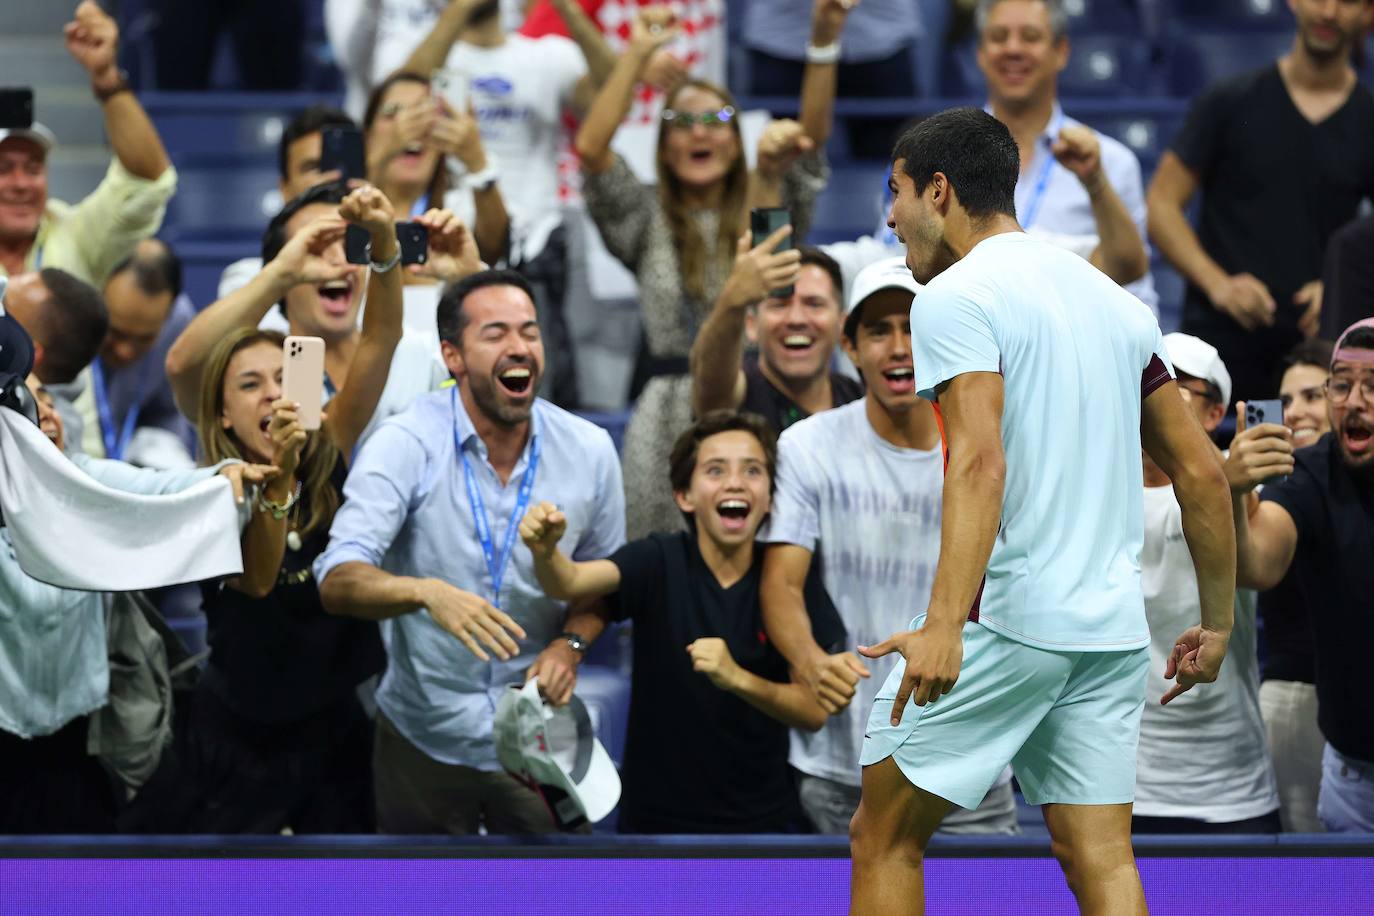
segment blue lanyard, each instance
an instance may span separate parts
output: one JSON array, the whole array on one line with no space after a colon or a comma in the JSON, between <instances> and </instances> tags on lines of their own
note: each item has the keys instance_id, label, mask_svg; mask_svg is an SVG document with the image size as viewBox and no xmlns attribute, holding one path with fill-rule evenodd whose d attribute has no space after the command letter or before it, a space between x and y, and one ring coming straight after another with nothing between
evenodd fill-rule
<instances>
[{"instance_id":1,"label":"blue lanyard","mask_svg":"<svg viewBox=\"0 0 1374 916\"><path fill-rule=\"evenodd\" d=\"M516 503L508 524L501 554L496 555L487 511L471 464L459 438L456 420L458 414L457 387L450 390L455 421L453 433L455 449L463 466L470 507L492 584L493 594L492 604L499 609L501 605L501 590L505 574L518 534L519 525L528 507L541 450L540 437L532 434L528 464L520 483Z\"/></svg>"},{"instance_id":2,"label":"blue lanyard","mask_svg":"<svg viewBox=\"0 0 1374 916\"><path fill-rule=\"evenodd\" d=\"M1050 150L1046 148L1045 152L1046 160L1041 169L1024 217L1021 223L1023 229L1029 229L1037 218L1056 160Z\"/></svg>"},{"instance_id":3,"label":"blue lanyard","mask_svg":"<svg viewBox=\"0 0 1374 916\"><path fill-rule=\"evenodd\" d=\"M133 402L126 414L122 425L117 432L108 395L102 361L98 356L92 363L93 386L101 432L107 458L121 461L136 429L141 409L141 403L148 378L151 360L145 360L140 368Z\"/></svg>"}]
</instances>

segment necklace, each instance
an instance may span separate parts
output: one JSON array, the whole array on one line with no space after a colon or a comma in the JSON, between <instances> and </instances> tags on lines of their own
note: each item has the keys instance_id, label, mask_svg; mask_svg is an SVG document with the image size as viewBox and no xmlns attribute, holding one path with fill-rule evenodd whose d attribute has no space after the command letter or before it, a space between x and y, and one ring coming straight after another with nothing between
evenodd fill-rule
<instances>
[{"instance_id":1,"label":"necklace","mask_svg":"<svg viewBox=\"0 0 1374 916\"><path fill-rule=\"evenodd\" d=\"M287 547L294 552L300 550L302 546L302 540L297 529L297 519L299 507L299 499L303 484L297 480L295 488L289 523L289 528L286 540Z\"/></svg>"}]
</instances>

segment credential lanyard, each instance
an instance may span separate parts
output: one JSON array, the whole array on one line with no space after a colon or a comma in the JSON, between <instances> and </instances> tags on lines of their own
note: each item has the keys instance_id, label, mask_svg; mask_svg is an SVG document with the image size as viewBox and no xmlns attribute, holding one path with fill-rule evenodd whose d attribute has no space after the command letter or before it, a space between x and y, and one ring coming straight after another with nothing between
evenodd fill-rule
<instances>
[{"instance_id":1,"label":"credential lanyard","mask_svg":"<svg viewBox=\"0 0 1374 916\"><path fill-rule=\"evenodd\" d=\"M1052 152L1046 148L1045 153L1046 160L1040 170L1036 184L1032 191L1032 196L1027 206L1025 217L1022 221L1022 229L1029 229L1037 218L1056 160Z\"/></svg>"},{"instance_id":2,"label":"credential lanyard","mask_svg":"<svg viewBox=\"0 0 1374 916\"><path fill-rule=\"evenodd\" d=\"M139 370L138 381L133 402L125 415L124 421L117 431L109 398L102 362L98 357L91 364L95 400L106 457L115 460L122 459L136 429L141 409L141 403L148 378L151 361L146 359Z\"/></svg>"},{"instance_id":3,"label":"credential lanyard","mask_svg":"<svg viewBox=\"0 0 1374 916\"><path fill-rule=\"evenodd\" d=\"M1045 144L1045 161L1040 170L1021 224L1023 229L1029 229L1037 219L1056 161L1051 148L1052 140ZM1062 116L1052 120L1047 129L1047 134L1051 137L1057 137L1063 120Z\"/></svg>"},{"instance_id":4,"label":"credential lanyard","mask_svg":"<svg viewBox=\"0 0 1374 916\"><path fill-rule=\"evenodd\" d=\"M505 573L517 538L519 525L528 507L541 450L540 437L532 435L528 463L520 483L516 503L509 522L500 554L496 554L488 515L471 463L461 444L456 423L453 432L455 448L463 467L469 502L478 536L492 583L493 593L492 604L500 609L500 596ZM456 420L458 408L455 387L451 396Z\"/></svg>"}]
</instances>

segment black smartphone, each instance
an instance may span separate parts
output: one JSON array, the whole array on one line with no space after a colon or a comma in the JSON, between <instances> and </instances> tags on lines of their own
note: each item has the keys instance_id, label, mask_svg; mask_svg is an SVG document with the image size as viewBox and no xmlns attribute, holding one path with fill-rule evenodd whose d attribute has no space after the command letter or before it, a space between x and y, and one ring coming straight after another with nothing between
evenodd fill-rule
<instances>
[{"instance_id":1,"label":"black smartphone","mask_svg":"<svg viewBox=\"0 0 1374 916\"><path fill-rule=\"evenodd\" d=\"M366 168L362 133L355 127L345 125L325 127L322 132L320 167L320 172L339 171L343 180L366 178Z\"/></svg>"},{"instance_id":2,"label":"black smartphone","mask_svg":"<svg viewBox=\"0 0 1374 916\"><path fill-rule=\"evenodd\" d=\"M395 228L401 255L401 263L405 265L426 263L428 248L428 230L426 226L416 222L397 222Z\"/></svg>"},{"instance_id":3,"label":"black smartphone","mask_svg":"<svg viewBox=\"0 0 1374 916\"><path fill-rule=\"evenodd\" d=\"M346 227L345 240L345 255L348 263L361 265L370 263L370 254L368 248L370 241L370 233L361 226L351 224Z\"/></svg>"},{"instance_id":4,"label":"black smartphone","mask_svg":"<svg viewBox=\"0 0 1374 916\"><path fill-rule=\"evenodd\" d=\"M32 127L33 117L33 89L26 87L20 88L0 88L0 128L9 129L13 128L26 129Z\"/></svg>"},{"instance_id":5,"label":"black smartphone","mask_svg":"<svg viewBox=\"0 0 1374 916\"><path fill-rule=\"evenodd\" d=\"M428 252L428 231L426 226L415 222L396 222L395 227L401 258L401 264L405 265L426 263ZM358 264L368 264L371 258L368 249L370 235L367 230L359 226L350 224L346 229L345 240L345 252L347 263Z\"/></svg>"},{"instance_id":6,"label":"black smartphone","mask_svg":"<svg viewBox=\"0 0 1374 916\"><path fill-rule=\"evenodd\" d=\"M750 225L752 236L752 243L755 247L760 244L770 235L791 222L790 211L786 208L755 208L750 211ZM794 287L789 286L770 291L770 296L777 298L789 298L793 295ZM777 252L786 251L793 247L790 234L773 250Z\"/></svg>"},{"instance_id":7,"label":"black smartphone","mask_svg":"<svg viewBox=\"0 0 1374 916\"><path fill-rule=\"evenodd\" d=\"M1283 410L1282 401L1275 399L1247 401L1245 411L1246 425L1247 429L1265 423L1283 424Z\"/></svg>"}]
</instances>

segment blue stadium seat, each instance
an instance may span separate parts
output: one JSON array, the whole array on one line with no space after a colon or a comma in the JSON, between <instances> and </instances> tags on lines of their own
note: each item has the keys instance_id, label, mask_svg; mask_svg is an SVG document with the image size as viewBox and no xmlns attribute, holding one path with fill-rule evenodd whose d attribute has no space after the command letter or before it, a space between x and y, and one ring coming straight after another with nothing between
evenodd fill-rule
<instances>
[{"instance_id":1,"label":"blue stadium seat","mask_svg":"<svg viewBox=\"0 0 1374 916\"><path fill-rule=\"evenodd\" d=\"M1186 283L1181 275L1176 271L1155 251L1152 259L1151 270L1154 285L1159 298L1160 327L1167 333L1177 330L1181 323L1183 301L1186 290Z\"/></svg>"},{"instance_id":2,"label":"blue stadium seat","mask_svg":"<svg viewBox=\"0 0 1374 916\"><path fill-rule=\"evenodd\" d=\"M1118 97L1139 95L1146 90L1149 79L1149 47L1135 34L1096 33L1072 36L1069 62L1059 78L1059 91L1066 96L1097 96Z\"/></svg>"},{"instance_id":3,"label":"blue stadium seat","mask_svg":"<svg viewBox=\"0 0 1374 916\"><path fill-rule=\"evenodd\" d=\"M1200 27L1211 29L1257 29L1261 30L1284 29L1292 31L1294 20L1285 0L1169 0L1164 13L1171 24L1184 29Z\"/></svg>"},{"instance_id":4,"label":"blue stadium seat","mask_svg":"<svg viewBox=\"0 0 1374 916\"><path fill-rule=\"evenodd\" d=\"M1065 96L1096 97L1130 97L1147 93L1152 81L1149 44L1141 40L1139 34L1100 32L1079 34L1071 33L1069 62L1059 78L1059 92ZM971 42L949 51L942 69L942 94L952 99L984 99L987 83L977 65L975 45Z\"/></svg>"},{"instance_id":5,"label":"blue stadium seat","mask_svg":"<svg viewBox=\"0 0 1374 916\"><path fill-rule=\"evenodd\" d=\"M1147 180L1180 127L1181 121L1177 118L1124 111L1120 114L1085 119L1097 130L1119 141L1132 150L1140 161L1143 174Z\"/></svg>"},{"instance_id":6,"label":"blue stadium seat","mask_svg":"<svg viewBox=\"0 0 1374 916\"><path fill-rule=\"evenodd\" d=\"M1272 63L1292 47L1293 36L1291 30L1246 32L1192 31L1175 30L1164 46L1168 75L1167 81L1170 94L1181 97L1194 96L1217 81Z\"/></svg>"},{"instance_id":7,"label":"blue stadium seat","mask_svg":"<svg viewBox=\"0 0 1374 916\"><path fill-rule=\"evenodd\" d=\"M1141 12L1135 0L1063 0L1063 9L1069 20L1069 33L1072 39L1079 31L1092 32L1115 31L1138 37L1142 23Z\"/></svg>"},{"instance_id":8,"label":"blue stadium seat","mask_svg":"<svg viewBox=\"0 0 1374 916\"><path fill-rule=\"evenodd\" d=\"M829 183L816 202L809 241L814 244L843 240L850 240L873 232L880 222L884 194L883 185L887 163L835 165Z\"/></svg>"},{"instance_id":9,"label":"blue stadium seat","mask_svg":"<svg viewBox=\"0 0 1374 916\"><path fill-rule=\"evenodd\" d=\"M200 167L183 165L179 169L179 189L168 204L166 224L183 232L190 230L207 230L219 238L227 234L238 236L245 234L260 238L267 222L279 207L278 176L276 168L248 167L228 161L214 166Z\"/></svg>"}]
</instances>

